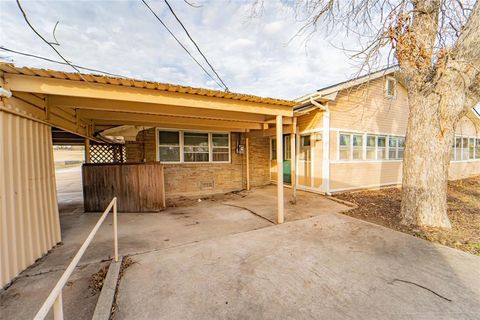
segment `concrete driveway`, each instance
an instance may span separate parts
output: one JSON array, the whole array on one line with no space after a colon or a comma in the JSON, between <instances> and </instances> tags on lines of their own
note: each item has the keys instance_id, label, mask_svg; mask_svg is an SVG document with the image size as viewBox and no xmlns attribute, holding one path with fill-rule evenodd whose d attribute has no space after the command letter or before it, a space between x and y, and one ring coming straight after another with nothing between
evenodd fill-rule
<instances>
[{"instance_id":1,"label":"concrete driveway","mask_svg":"<svg viewBox=\"0 0 480 320\"><path fill-rule=\"evenodd\" d=\"M284 224L133 256L136 263L128 269L120 283L118 299L118 319L480 319L480 258L457 250L435 244L404 234L338 214L325 214L313 218Z\"/></svg>"},{"instance_id":2,"label":"concrete driveway","mask_svg":"<svg viewBox=\"0 0 480 320\"><path fill-rule=\"evenodd\" d=\"M300 192L297 206L287 205L287 223L277 226L267 220L274 220L275 186L244 193L216 197L199 202L187 199L160 213L120 213L119 218L119 246L121 255L129 255L136 263L126 270L119 287L117 319L480 319L480 258L452 249L440 246L336 213L347 208L320 196ZM9 288L0 292L0 319L31 319L39 308L99 217L96 213L83 214L79 168L57 171L63 243L30 268L21 273ZM112 254L112 228L110 219L104 223L63 292L65 319L90 319L98 297L88 287L91 276L107 263Z\"/></svg>"}]
</instances>

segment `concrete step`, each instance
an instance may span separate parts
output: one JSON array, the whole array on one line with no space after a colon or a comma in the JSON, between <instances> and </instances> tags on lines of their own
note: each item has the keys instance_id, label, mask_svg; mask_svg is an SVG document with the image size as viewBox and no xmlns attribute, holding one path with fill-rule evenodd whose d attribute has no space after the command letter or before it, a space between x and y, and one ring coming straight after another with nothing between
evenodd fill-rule
<instances>
[{"instance_id":1,"label":"concrete step","mask_svg":"<svg viewBox=\"0 0 480 320\"><path fill-rule=\"evenodd\" d=\"M113 303L117 284L121 265L122 263L123 257L121 257L118 262L112 261L110 265L99 297L93 315L92 320L107 320L110 318L111 310Z\"/></svg>"}]
</instances>

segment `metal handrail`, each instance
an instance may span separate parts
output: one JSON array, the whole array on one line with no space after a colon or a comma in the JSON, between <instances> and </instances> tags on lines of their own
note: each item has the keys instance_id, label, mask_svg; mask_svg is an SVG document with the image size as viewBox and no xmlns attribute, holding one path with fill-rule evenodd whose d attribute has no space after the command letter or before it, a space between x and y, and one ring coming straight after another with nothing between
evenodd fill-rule
<instances>
[{"instance_id":1,"label":"metal handrail","mask_svg":"<svg viewBox=\"0 0 480 320\"><path fill-rule=\"evenodd\" d=\"M63 320L63 313L62 290L90 243L113 206L114 251L115 262L118 262L118 249L117 226L117 198L114 197L102 215L69 265L55 286L52 290L42 306L35 316L33 320L42 320L46 317L53 304L54 314L54 320Z\"/></svg>"}]
</instances>

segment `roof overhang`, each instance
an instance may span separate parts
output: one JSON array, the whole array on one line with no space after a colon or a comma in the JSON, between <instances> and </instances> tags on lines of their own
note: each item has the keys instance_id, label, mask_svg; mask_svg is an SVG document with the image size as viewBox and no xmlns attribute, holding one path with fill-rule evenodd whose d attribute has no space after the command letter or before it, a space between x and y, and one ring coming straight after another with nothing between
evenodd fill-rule
<instances>
[{"instance_id":1,"label":"roof overhang","mask_svg":"<svg viewBox=\"0 0 480 320\"><path fill-rule=\"evenodd\" d=\"M331 101L335 101L337 95L340 91L363 84L367 82L372 81L378 78L392 74L399 70L399 66L394 66L388 68L359 77L354 79L343 82L315 91L314 93L308 94L297 99L295 101L301 105L295 107L295 111L305 105L310 105L310 99L314 99L314 100L323 104Z\"/></svg>"},{"instance_id":2,"label":"roof overhang","mask_svg":"<svg viewBox=\"0 0 480 320\"><path fill-rule=\"evenodd\" d=\"M263 130L266 124L279 115L287 119L293 117L293 107L296 102L241 94L137 80L30 68L18 68L10 64L0 64L0 86L12 92L12 98L2 98L4 106L0 107L20 112L49 123L54 126L84 137L94 137L98 132L120 126L140 126L247 132L251 130Z\"/></svg>"}]
</instances>

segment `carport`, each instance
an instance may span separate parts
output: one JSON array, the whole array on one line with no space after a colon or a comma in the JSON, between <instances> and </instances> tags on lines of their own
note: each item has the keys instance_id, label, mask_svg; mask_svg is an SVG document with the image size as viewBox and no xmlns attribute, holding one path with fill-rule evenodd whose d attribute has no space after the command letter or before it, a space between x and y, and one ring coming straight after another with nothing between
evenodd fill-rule
<instances>
[{"instance_id":1,"label":"carport","mask_svg":"<svg viewBox=\"0 0 480 320\"><path fill-rule=\"evenodd\" d=\"M282 159L282 136L284 132L292 132L293 102L277 99L146 81L14 66L13 64L0 64L0 85L1 89L0 116L0 131L2 135L0 147L0 174L3 178L0 187L1 211L1 267L0 280L2 287L9 283L15 276L61 241L52 153L52 141L83 141L86 146L88 163L91 143L99 143L115 139L111 134L124 134L127 162L130 154L134 162L161 161L165 168L166 196L195 195L244 189L269 184L269 133L274 129L278 142L276 159ZM186 149L197 150L182 140L176 147L168 146L169 150L178 148L183 155L178 163L163 163L161 157L160 132L178 132L178 137L183 138L192 132L201 132L208 140L207 163L186 163ZM228 161L213 163L216 145L214 139L222 139L221 133L228 134ZM280 173L277 177L277 222L282 223L284 219L283 177ZM278 171L283 172L282 163L279 160ZM202 177L213 177L204 182Z\"/></svg>"}]
</instances>

